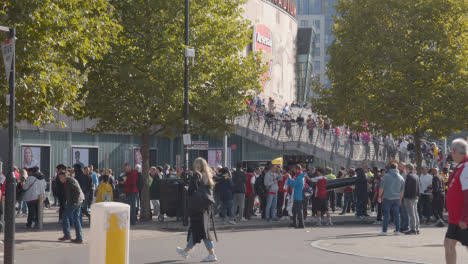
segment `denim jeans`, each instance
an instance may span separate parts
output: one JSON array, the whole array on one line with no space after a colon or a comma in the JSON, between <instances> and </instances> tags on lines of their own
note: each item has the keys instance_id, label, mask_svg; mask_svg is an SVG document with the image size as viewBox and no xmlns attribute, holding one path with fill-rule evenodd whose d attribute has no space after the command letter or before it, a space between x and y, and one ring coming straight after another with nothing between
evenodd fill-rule
<instances>
[{"instance_id":1,"label":"denim jeans","mask_svg":"<svg viewBox=\"0 0 468 264\"><path fill-rule=\"evenodd\" d=\"M409 229L409 219L408 212L405 205L404 200L403 200L401 204L400 210L401 228L402 230L406 230Z\"/></svg>"},{"instance_id":2,"label":"denim jeans","mask_svg":"<svg viewBox=\"0 0 468 264\"><path fill-rule=\"evenodd\" d=\"M37 216L38 204L38 200L34 200L32 201L28 201L27 204L28 210L27 223L27 227L32 227L32 225L34 222L37 227L38 222Z\"/></svg>"},{"instance_id":3,"label":"denim jeans","mask_svg":"<svg viewBox=\"0 0 468 264\"><path fill-rule=\"evenodd\" d=\"M82 240L82 232L81 221L79 220L81 217L81 208L82 204L77 204L79 205L67 205L62 219L63 219L62 224L64 236L70 236L70 224L72 220L71 220L73 217L73 222L75 229L76 235L76 239L78 240Z\"/></svg>"},{"instance_id":4,"label":"denim jeans","mask_svg":"<svg viewBox=\"0 0 468 264\"><path fill-rule=\"evenodd\" d=\"M229 200L225 201L221 201L222 205L221 207L223 220L225 220L228 211L229 209L229 219L232 220L233 220L234 216L233 207L233 200Z\"/></svg>"},{"instance_id":5,"label":"denim jeans","mask_svg":"<svg viewBox=\"0 0 468 264\"><path fill-rule=\"evenodd\" d=\"M277 194L268 194L267 198L266 211L266 217L267 221L269 221L271 217L272 218L276 219L277 203Z\"/></svg>"},{"instance_id":6,"label":"denim jeans","mask_svg":"<svg viewBox=\"0 0 468 264\"><path fill-rule=\"evenodd\" d=\"M136 207L137 207L138 193L126 193L127 203L130 207L130 224L132 225L136 225L137 214Z\"/></svg>"},{"instance_id":7,"label":"denim jeans","mask_svg":"<svg viewBox=\"0 0 468 264\"><path fill-rule=\"evenodd\" d=\"M353 192L345 192L344 195L344 203L342 213L346 213L349 209L350 211L353 203L354 195L353 197Z\"/></svg>"},{"instance_id":8,"label":"denim jeans","mask_svg":"<svg viewBox=\"0 0 468 264\"><path fill-rule=\"evenodd\" d=\"M420 217L421 221L426 220L430 220L430 218L432 214L432 207L430 199L430 195L422 194L420 196L419 203L421 203L421 211Z\"/></svg>"},{"instance_id":9,"label":"denim jeans","mask_svg":"<svg viewBox=\"0 0 468 264\"><path fill-rule=\"evenodd\" d=\"M214 244L213 241L207 239L203 239L203 241L207 250L210 250L214 248ZM192 234L189 238L188 243L187 241L187 245L186 247L190 249L191 249L194 247L193 238Z\"/></svg>"},{"instance_id":10,"label":"denim jeans","mask_svg":"<svg viewBox=\"0 0 468 264\"><path fill-rule=\"evenodd\" d=\"M384 217L382 230L383 232L387 232L387 230L390 218L390 211L392 210L393 212L396 229L396 231L400 232L400 213L399 215L400 200L398 199L392 199L394 200L387 199L383 199L383 211Z\"/></svg>"},{"instance_id":11,"label":"denim jeans","mask_svg":"<svg viewBox=\"0 0 468 264\"><path fill-rule=\"evenodd\" d=\"M23 200L23 196L25 195L21 195L19 198L18 203L18 209L17 214L23 213L24 214L28 213L27 212L27 203Z\"/></svg>"}]
</instances>

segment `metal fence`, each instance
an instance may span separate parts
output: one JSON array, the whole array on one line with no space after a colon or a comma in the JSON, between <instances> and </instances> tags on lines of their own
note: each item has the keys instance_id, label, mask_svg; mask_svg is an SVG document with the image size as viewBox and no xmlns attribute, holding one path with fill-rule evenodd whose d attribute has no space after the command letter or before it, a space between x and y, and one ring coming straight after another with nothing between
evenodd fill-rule
<instances>
[{"instance_id":1,"label":"metal fence","mask_svg":"<svg viewBox=\"0 0 468 264\"><path fill-rule=\"evenodd\" d=\"M307 130L307 123L285 122L283 120L266 118L262 115L254 112L238 117L235 121L236 126L247 128L247 131L253 131L259 134L264 138L267 137L269 141L274 140L280 142L296 142L299 144L306 144L313 149L313 153L319 150L330 152L330 160L337 156L344 157L353 161L368 161L387 162L391 160L396 160L404 162L415 162L415 157L414 152L410 152L389 141L385 142L380 139L372 137L366 141L363 137L351 139L346 135L338 135L332 130L326 130L316 127L312 130ZM437 160L429 160L425 159L425 164L435 166ZM299 109L305 116L311 114L315 117L313 113Z\"/></svg>"}]
</instances>

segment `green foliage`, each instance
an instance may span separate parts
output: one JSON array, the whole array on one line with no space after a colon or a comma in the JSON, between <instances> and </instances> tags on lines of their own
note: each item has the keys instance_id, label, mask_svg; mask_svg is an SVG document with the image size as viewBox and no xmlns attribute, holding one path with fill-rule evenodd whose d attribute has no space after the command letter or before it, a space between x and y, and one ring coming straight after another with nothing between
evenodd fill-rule
<instances>
[{"instance_id":1,"label":"green foliage","mask_svg":"<svg viewBox=\"0 0 468 264\"><path fill-rule=\"evenodd\" d=\"M336 5L337 15L333 32L336 39L328 50L331 57L327 73L332 85L331 90L318 87L315 92L320 96L312 102L317 111L332 118L335 122L350 125L357 129L363 129L358 124L364 120L376 124L387 133L420 136L429 130L434 136L447 136L452 130L468 129L468 12L468 1L450 0L402 1L397 0L339 0Z\"/></svg>"},{"instance_id":2,"label":"green foliage","mask_svg":"<svg viewBox=\"0 0 468 264\"><path fill-rule=\"evenodd\" d=\"M6 26L15 26L17 31L16 52L16 101L17 121L25 120L38 125L57 122L55 118L59 114L73 114L83 106L82 98L78 97L78 92L86 81L89 68L88 61L102 58L102 54L109 49L108 43L120 28L113 18L113 9L107 0L25 0L19 1L7 0L0 3L0 24ZM8 109L3 98L0 102L0 120L4 126L8 126ZM9 93L4 71L2 69L0 85L1 95ZM6 34L1 39L9 38Z\"/></svg>"},{"instance_id":3,"label":"green foliage","mask_svg":"<svg viewBox=\"0 0 468 264\"><path fill-rule=\"evenodd\" d=\"M83 116L99 119L95 131L118 131L141 135L179 136L183 129L184 32L184 1L145 1L141 0L125 1L116 0L110 2L116 7L118 20L124 29L111 45L112 51L105 55L102 60L93 61L93 69L89 76L89 82L81 94L86 100ZM194 64L190 63L190 116L192 133L203 133L219 135L232 128L226 121L232 120L243 112L246 99L261 88L259 76L266 69L261 67L259 57L253 54L243 55L243 50L251 41L252 32L249 28L249 22L242 19L241 5L246 1L216 0L192 0L190 4L190 46L197 50Z\"/></svg>"}]
</instances>

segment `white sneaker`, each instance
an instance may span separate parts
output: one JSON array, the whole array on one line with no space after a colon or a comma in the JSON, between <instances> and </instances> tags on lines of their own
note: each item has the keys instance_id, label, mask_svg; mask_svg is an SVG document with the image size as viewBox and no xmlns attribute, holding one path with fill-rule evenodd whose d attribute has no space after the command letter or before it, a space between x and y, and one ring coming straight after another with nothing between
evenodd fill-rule
<instances>
[{"instance_id":1,"label":"white sneaker","mask_svg":"<svg viewBox=\"0 0 468 264\"><path fill-rule=\"evenodd\" d=\"M380 225L383 223L380 221L376 221L372 223L375 225Z\"/></svg>"},{"instance_id":2,"label":"white sneaker","mask_svg":"<svg viewBox=\"0 0 468 264\"><path fill-rule=\"evenodd\" d=\"M382 232L377 235L379 236L387 236L387 232L383 232L382 230Z\"/></svg>"},{"instance_id":3,"label":"white sneaker","mask_svg":"<svg viewBox=\"0 0 468 264\"><path fill-rule=\"evenodd\" d=\"M243 218L241 218L240 221L242 222L249 221L247 219Z\"/></svg>"},{"instance_id":4,"label":"white sneaker","mask_svg":"<svg viewBox=\"0 0 468 264\"><path fill-rule=\"evenodd\" d=\"M396 236L399 236L401 233L399 231L395 231L392 233Z\"/></svg>"},{"instance_id":5,"label":"white sneaker","mask_svg":"<svg viewBox=\"0 0 468 264\"><path fill-rule=\"evenodd\" d=\"M228 222L228 223L232 225L236 225L236 222L232 220Z\"/></svg>"},{"instance_id":6,"label":"white sneaker","mask_svg":"<svg viewBox=\"0 0 468 264\"><path fill-rule=\"evenodd\" d=\"M201 261L202 262L216 262L218 260L216 255L212 254L209 254L206 258Z\"/></svg>"},{"instance_id":7,"label":"white sneaker","mask_svg":"<svg viewBox=\"0 0 468 264\"><path fill-rule=\"evenodd\" d=\"M176 248L176 252L180 255L185 259L187 259L189 255L189 253L188 252L184 252L186 251L182 248L178 247Z\"/></svg>"}]
</instances>

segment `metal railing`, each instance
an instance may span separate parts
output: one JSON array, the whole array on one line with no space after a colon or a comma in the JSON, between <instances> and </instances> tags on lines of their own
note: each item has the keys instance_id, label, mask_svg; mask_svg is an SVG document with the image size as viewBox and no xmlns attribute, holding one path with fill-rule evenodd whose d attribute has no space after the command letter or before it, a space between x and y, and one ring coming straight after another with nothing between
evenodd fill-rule
<instances>
[{"instance_id":1,"label":"metal railing","mask_svg":"<svg viewBox=\"0 0 468 264\"><path fill-rule=\"evenodd\" d=\"M376 139L375 137L365 140L364 137L350 139L348 135L338 135L331 130L327 130L316 127L311 130L307 129L307 123L286 122L277 118L269 119L262 115L256 112L249 112L249 113L239 117L235 121L235 125L245 128L249 131L253 131L271 140L275 140L279 143L292 142L296 142L300 145L305 144L315 152L322 150L330 153L330 161L339 156L355 161L366 161L387 162L391 160L396 160L406 162L415 162L415 157L414 153L401 148L389 140ZM298 108L297 110L302 112L302 115L306 117L311 114L315 117L313 113L304 109ZM425 164L430 165L434 162L426 159Z\"/></svg>"}]
</instances>

